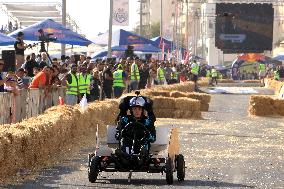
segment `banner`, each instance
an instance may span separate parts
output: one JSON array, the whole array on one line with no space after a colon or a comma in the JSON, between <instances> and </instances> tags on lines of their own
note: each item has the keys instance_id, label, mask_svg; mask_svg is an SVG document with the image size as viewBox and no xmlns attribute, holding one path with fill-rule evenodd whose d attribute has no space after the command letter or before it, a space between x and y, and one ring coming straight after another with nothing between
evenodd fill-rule
<instances>
[{"instance_id":1,"label":"banner","mask_svg":"<svg viewBox=\"0 0 284 189\"><path fill-rule=\"evenodd\" d=\"M113 0L113 25L124 26L128 26L129 24L129 0Z\"/></svg>"}]
</instances>

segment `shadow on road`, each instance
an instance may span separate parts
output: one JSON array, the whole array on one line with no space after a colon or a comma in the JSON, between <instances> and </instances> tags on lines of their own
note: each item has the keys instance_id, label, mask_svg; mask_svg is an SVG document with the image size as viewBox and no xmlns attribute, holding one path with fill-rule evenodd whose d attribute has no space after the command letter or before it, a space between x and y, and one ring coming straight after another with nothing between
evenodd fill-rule
<instances>
[{"instance_id":1,"label":"shadow on road","mask_svg":"<svg viewBox=\"0 0 284 189\"><path fill-rule=\"evenodd\" d=\"M226 182L212 181L192 180L186 180L181 182L179 181L174 181L173 185L176 186L200 186L217 187L221 187L238 188L242 187L243 188L254 188L254 186L252 186L241 184L230 183ZM133 179L129 184L127 180L128 179L109 179L107 180L111 183L110 184L129 185L141 186L146 185L157 185L155 186L167 185L165 180L155 179L151 179L147 180L143 179Z\"/></svg>"}]
</instances>

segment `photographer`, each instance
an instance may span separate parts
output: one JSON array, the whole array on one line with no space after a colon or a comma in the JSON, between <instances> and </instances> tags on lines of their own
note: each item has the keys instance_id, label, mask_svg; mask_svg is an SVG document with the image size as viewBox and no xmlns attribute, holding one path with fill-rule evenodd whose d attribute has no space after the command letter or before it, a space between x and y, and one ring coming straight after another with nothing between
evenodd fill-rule
<instances>
[{"instance_id":1,"label":"photographer","mask_svg":"<svg viewBox=\"0 0 284 189\"><path fill-rule=\"evenodd\" d=\"M23 41L24 33L22 32L20 32L17 34L16 41L14 44L16 59L16 69L22 68L20 67L24 64L25 60L24 57L25 45Z\"/></svg>"}]
</instances>

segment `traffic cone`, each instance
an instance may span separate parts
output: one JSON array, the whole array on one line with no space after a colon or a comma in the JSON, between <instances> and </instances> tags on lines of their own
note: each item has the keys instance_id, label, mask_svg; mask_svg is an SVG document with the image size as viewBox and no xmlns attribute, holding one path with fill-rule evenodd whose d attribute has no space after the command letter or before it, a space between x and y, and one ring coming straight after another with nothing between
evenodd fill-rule
<instances>
[{"instance_id":1,"label":"traffic cone","mask_svg":"<svg viewBox=\"0 0 284 189\"><path fill-rule=\"evenodd\" d=\"M64 102L64 98L60 96L59 97L59 105L64 105L65 103Z\"/></svg>"}]
</instances>

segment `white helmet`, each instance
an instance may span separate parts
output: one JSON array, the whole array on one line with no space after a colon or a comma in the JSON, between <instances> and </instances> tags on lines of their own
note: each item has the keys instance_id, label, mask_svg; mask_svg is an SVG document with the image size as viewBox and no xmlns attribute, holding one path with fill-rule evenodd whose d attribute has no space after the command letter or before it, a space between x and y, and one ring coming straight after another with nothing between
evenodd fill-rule
<instances>
[{"instance_id":1,"label":"white helmet","mask_svg":"<svg viewBox=\"0 0 284 189\"><path fill-rule=\"evenodd\" d=\"M139 107L144 107L145 103L145 100L141 97L133 97L132 99L131 97L130 103L130 107L141 106Z\"/></svg>"}]
</instances>

